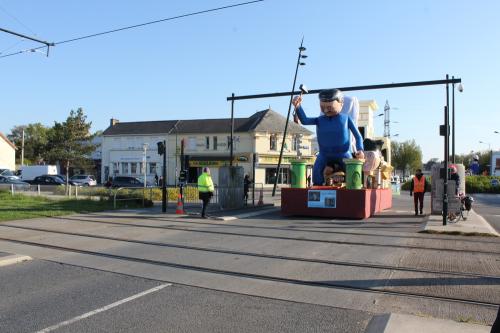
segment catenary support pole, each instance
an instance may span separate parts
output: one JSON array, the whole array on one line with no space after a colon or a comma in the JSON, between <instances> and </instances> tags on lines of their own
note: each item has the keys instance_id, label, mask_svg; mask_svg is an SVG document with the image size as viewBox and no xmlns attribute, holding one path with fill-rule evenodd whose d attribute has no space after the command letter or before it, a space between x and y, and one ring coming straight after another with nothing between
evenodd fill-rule
<instances>
[{"instance_id":1,"label":"catenary support pole","mask_svg":"<svg viewBox=\"0 0 500 333\"><path fill-rule=\"evenodd\" d=\"M452 83L452 129L452 163L455 163L455 83ZM454 76L452 76L452 81L454 80Z\"/></svg>"},{"instance_id":2,"label":"catenary support pole","mask_svg":"<svg viewBox=\"0 0 500 333\"><path fill-rule=\"evenodd\" d=\"M234 98L235 94L233 92L232 95L233 98L231 102L231 118L230 123L231 121L230 128L230 163L229 161L230 166L233 166L233 153L234 133Z\"/></svg>"},{"instance_id":3,"label":"catenary support pole","mask_svg":"<svg viewBox=\"0 0 500 333\"><path fill-rule=\"evenodd\" d=\"M273 186L272 196L275 196L276 189L279 177L284 147L285 145L288 126L291 111L291 107L294 94L293 93L295 89L297 75L299 66L300 66L300 61L303 49L303 37L299 48L299 52L297 60L296 69L293 82L290 98L287 116L282 141L278 163L275 174L275 178ZM233 100L234 102L234 95Z\"/></svg>"},{"instance_id":4,"label":"catenary support pole","mask_svg":"<svg viewBox=\"0 0 500 333\"><path fill-rule=\"evenodd\" d=\"M163 162L162 179L163 177L162 186L162 212L166 214L167 206L167 193L166 189L167 175L167 169L166 165L167 157L166 140L163 140L163 144L165 148L165 150L163 153Z\"/></svg>"},{"instance_id":5,"label":"catenary support pole","mask_svg":"<svg viewBox=\"0 0 500 333\"><path fill-rule=\"evenodd\" d=\"M449 136L450 132L449 119L449 85L447 82L446 87L446 105L444 111L445 128L444 153L445 153L444 160L444 165L443 198L443 210L442 215L443 221L443 225L447 225L448 207L449 198L448 197L448 181L449 173L448 175L449 153ZM446 80L448 80L449 75L446 75Z\"/></svg>"}]
</instances>

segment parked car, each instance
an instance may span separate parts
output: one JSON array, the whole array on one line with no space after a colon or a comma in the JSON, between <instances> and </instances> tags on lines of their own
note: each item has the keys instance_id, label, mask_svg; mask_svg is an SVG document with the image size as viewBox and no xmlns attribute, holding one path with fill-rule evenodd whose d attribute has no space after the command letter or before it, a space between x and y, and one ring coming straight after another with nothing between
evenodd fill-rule
<instances>
[{"instance_id":1,"label":"parked car","mask_svg":"<svg viewBox=\"0 0 500 333\"><path fill-rule=\"evenodd\" d=\"M56 175L44 175L42 176L38 176L36 177L32 180L28 181L29 184L34 185L66 185L66 184L61 178ZM69 185L74 185L76 184L71 181L69 181Z\"/></svg>"},{"instance_id":2,"label":"parked car","mask_svg":"<svg viewBox=\"0 0 500 333\"><path fill-rule=\"evenodd\" d=\"M135 177L127 176L118 176L113 178L111 186L116 188L117 187L144 187L144 182L139 179Z\"/></svg>"},{"instance_id":3,"label":"parked car","mask_svg":"<svg viewBox=\"0 0 500 333\"><path fill-rule=\"evenodd\" d=\"M97 182L94 176L92 175L75 175L70 178L70 179L72 182L78 185L85 186L96 186L97 184Z\"/></svg>"},{"instance_id":4,"label":"parked car","mask_svg":"<svg viewBox=\"0 0 500 333\"><path fill-rule=\"evenodd\" d=\"M0 174L0 185L14 185L14 188L17 189L29 189L30 185L29 183L21 181L21 180L11 178L6 176L1 176Z\"/></svg>"},{"instance_id":5,"label":"parked car","mask_svg":"<svg viewBox=\"0 0 500 333\"><path fill-rule=\"evenodd\" d=\"M0 169L0 176L6 177L11 179L20 180L20 176L19 178L15 173L8 169Z\"/></svg>"}]
</instances>

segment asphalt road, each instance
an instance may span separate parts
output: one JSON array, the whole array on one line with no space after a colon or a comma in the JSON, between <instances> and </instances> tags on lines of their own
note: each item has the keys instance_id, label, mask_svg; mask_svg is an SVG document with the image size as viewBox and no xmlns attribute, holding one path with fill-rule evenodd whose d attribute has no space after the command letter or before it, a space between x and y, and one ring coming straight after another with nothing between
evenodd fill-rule
<instances>
[{"instance_id":1,"label":"asphalt road","mask_svg":"<svg viewBox=\"0 0 500 333\"><path fill-rule=\"evenodd\" d=\"M1 289L0 308L0 332L36 331L63 322L165 284L172 284L138 298L59 328L57 332L161 331L210 332L315 331L362 332L373 315L391 312L489 324L494 320L500 301L500 238L422 234L418 233L427 217L413 215L412 198L403 194L394 197L392 209L366 220L323 219L302 217L283 218L278 209L265 211L263 215L224 221L155 213L151 211L131 211L96 213L0 223L0 252L31 255L36 261L0 268ZM430 201L427 196L424 210L429 211Z\"/></svg>"},{"instance_id":2,"label":"asphalt road","mask_svg":"<svg viewBox=\"0 0 500 333\"><path fill-rule=\"evenodd\" d=\"M488 222L496 231L500 233L500 195L496 194L472 194L474 199L473 208L476 212L485 218Z\"/></svg>"},{"instance_id":3,"label":"asphalt road","mask_svg":"<svg viewBox=\"0 0 500 333\"><path fill-rule=\"evenodd\" d=\"M55 332L362 332L373 315L366 312L341 309L317 305L275 300L263 297L255 297L180 285L170 285L162 282L68 265L42 261L32 261L0 269L0 279L2 283L2 296L0 300L0 332L5 333L37 332L45 329ZM102 309L111 304L122 301L139 294L145 291L149 293L108 309ZM90 314L86 319L79 317Z\"/></svg>"}]
</instances>

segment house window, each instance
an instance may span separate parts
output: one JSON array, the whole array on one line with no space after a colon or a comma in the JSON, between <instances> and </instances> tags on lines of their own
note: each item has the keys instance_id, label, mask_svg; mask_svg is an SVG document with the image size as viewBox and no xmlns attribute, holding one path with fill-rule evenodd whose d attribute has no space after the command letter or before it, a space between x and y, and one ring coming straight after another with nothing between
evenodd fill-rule
<instances>
[{"instance_id":1,"label":"house window","mask_svg":"<svg viewBox=\"0 0 500 333\"><path fill-rule=\"evenodd\" d=\"M149 173L152 174L156 174L157 163L149 163Z\"/></svg>"},{"instance_id":2,"label":"house window","mask_svg":"<svg viewBox=\"0 0 500 333\"><path fill-rule=\"evenodd\" d=\"M122 167L122 172L120 173L124 174L128 174L129 170L129 163L127 162L123 162L121 163Z\"/></svg>"},{"instance_id":3,"label":"house window","mask_svg":"<svg viewBox=\"0 0 500 333\"><path fill-rule=\"evenodd\" d=\"M118 174L119 172L119 163L117 162L113 162L113 174Z\"/></svg>"},{"instance_id":4,"label":"house window","mask_svg":"<svg viewBox=\"0 0 500 333\"><path fill-rule=\"evenodd\" d=\"M205 139L205 147L207 150L211 149L209 148L210 146L210 140L209 136L206 136Z\"/></svg>"},{"instance_id":5,"label":"house window","mask_svg":"<svg viewBox=\"0 0 500 333\"><path fill-rule=\"evenodd\" d=\"M293 151L297 151L297 148L298 138L295 136L292 137L292 141L291 150Z\"/></svg>"},{"instance_id":6,"label":"house window","mask_svg":"<svg viewBox=\"0 0 500 333\"><path fill-rule=\"evenodd\" d=\"M217 140L217 136L214 136L213 139L213 150L217 150L217 143L218 145Z\"/></svg>"},{"instance_id":7,"label":"house window","mask_svg":"<svg viewBox=\"0 0 500 333\"><path fill-rule=\"evenodd\" d=\"M197 141L195 137L189 137L188 140L187 150L196 150L196 141Z\"/></svg>"},{"instance_id":8,"label":"house window","mask_svg":"<svg viewBox=\"0 0 500 333\"><path fill-rule=\"evenodd\" d=\"M270 150L276 151L277 149L277 135L275 134L271 134L270 139Z\"/></svg>"},{"instance_id":9,"label":"house window","mask_svg":"<svg viewBox=\"0 0 500 333\"><path fill-rule=\"evenodd\" d=\"M290 184L290 169L286 168L281 168L280 171L278 179L278 184ZM266 184L274 184L275 180L276 170L276 168L266 168L265 181Z\"/></svg>"},{"instance_id":10,"label":"house window","mask_svg":"<svg viewBox=\"0 0 500 333\"><path fill-rule=\"evenodd\" d=\"M137 174L137 163L131 163L130 168L131 166L130 170L131 168L131 174Z\"/></svg>"}]
</instances>

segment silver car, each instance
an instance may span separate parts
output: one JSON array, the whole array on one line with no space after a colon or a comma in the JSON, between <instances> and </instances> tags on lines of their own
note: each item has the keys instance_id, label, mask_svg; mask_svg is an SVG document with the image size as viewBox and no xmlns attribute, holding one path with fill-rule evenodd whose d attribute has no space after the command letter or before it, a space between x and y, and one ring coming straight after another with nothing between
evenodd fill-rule
<instances>
[{"instance_id":1,"label":"silver car","mask_svg":"<svg viewBox=\"0 0 500 333\"><path fill-rule=\"evenodd\" d=\"M70 178L70 179L75 185L86 186L96 186L97 184L97 182L94 176L92 175L75 175Z\"/></svg>"}]
</instances>

